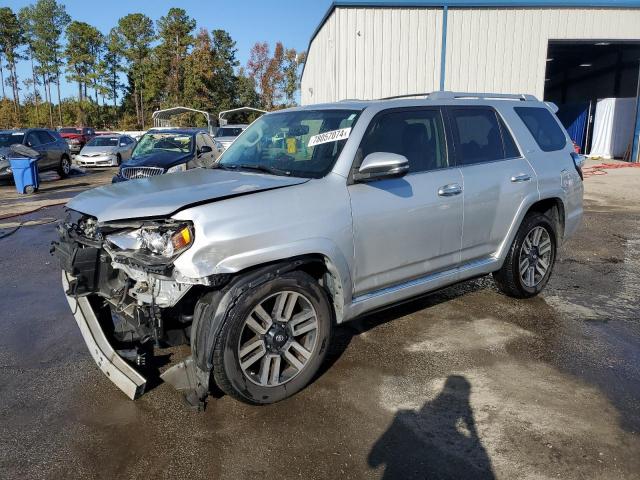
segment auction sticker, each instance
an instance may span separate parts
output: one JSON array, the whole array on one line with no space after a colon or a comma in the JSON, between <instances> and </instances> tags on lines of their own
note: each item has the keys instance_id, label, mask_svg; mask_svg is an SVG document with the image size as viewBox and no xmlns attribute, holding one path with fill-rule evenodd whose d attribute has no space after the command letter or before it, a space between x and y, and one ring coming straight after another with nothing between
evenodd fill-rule
<instances>
[{"instance_id":1,"label":"auction sticker","mask_svg":"<svg viewBox=\"0 0 640 480\"><path fill-rule=\"evenodd\" d=\"M334 142L347 139L350 134L351 128L344 128L336 130L329 131L315 135L310 138L308 143L308 147L310 147L321 144L325 143Z\"/></svg>"}]
</instances>

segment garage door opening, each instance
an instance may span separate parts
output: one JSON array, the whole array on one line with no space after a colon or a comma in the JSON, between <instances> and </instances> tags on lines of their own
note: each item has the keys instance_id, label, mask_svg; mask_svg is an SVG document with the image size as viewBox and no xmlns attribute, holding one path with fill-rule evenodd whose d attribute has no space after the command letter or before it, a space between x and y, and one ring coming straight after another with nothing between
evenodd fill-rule
<instances>
[{"instance_id":1,"label":"garage door opening","mask_svg":"<svg viewBox=\"0 0 640 480\"><path fill-rule=\"evenodd\" d=\"M582 152L607 158L632 159L633 140L638 135L636 118L637 114L640 67L640 42L626 42L602 40L583 41L549 41L546 64L544 99L556 103L560 108L558 116Z\"/></svg>"}]
</instances>

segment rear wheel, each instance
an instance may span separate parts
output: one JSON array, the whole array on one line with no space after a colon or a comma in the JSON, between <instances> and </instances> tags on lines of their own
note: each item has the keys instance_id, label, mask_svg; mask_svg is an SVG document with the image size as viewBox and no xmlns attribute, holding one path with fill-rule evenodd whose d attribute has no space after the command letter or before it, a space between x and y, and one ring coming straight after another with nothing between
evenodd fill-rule
<instances>
[{"instance_id":1,"label":"rear wheel","mask_svg":"<svg viewBox=\"0 0 640 480\"><path fill-rule=\"evenodd\" d=\"M302 272L290 272L242 294L229 314L215 343L213 359L214 369L213 374L216 384L226 393L243 402L253 404L266 404L273 403L293 395L306 386L317 372L325 356L331 334L332 317L326 293L313 278Z\"/></svg>"},{"instance_id":2,"label":"rear wheel","mask_svg":"<svg viewBox=\"0 0 640 480\"><path fill-rule=\"evenodd\" d=\"M525 217L511 246L502 268L493 274L497 286L503 293L516 298L528 298L537 295L547 284L551 275L555 261L557 246L555 229L552 220L540 213L531 213Z\"/></svg>"},{"instance_id":3,"label":"rear wheel","mask_svg":"<svg viewBox=\"0 0 640 480\"><path fill-rule=\"evenodd\" d=\"M71 162L69 158L65 155L64 154L61 158L59 166L57 170L57 174L58 173L60 177L64 178L68 177L71 169Z\"/></svg>"}]
</instances>

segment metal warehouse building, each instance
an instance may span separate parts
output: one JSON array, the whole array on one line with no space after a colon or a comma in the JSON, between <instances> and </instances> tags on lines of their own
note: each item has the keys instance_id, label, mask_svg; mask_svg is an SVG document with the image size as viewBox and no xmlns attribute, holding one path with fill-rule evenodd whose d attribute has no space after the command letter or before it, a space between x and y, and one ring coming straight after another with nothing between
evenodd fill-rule
<instances>
[{"instance_id":1,"label":"metal warehouse building","mask_svg":"<svg viewBox=\"0 0 640 480\"><path fill-rule=\"evenodd\" d=\"M504 93L530 93L560 106L559 116L578 145L585 151L608 147L610 156L637 159L640 118L637 114L640 67L640 0L579 1L571 0L459 1L455 0L355 1L338 0L332 4L312 36L301 79L301 102L306 105L352 98L373 99L396 95L441 90Z\"/></svg>"}]
</instances>

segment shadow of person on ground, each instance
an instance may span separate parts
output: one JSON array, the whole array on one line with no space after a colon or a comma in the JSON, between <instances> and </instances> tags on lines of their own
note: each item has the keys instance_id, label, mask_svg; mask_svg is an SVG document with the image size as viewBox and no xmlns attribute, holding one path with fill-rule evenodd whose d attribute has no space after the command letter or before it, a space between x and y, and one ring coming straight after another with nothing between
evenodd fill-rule
<instances>
[{"instance_id":1,"label":"shadow of person on ground","mask_svg":"<svg viewBox=\"0 0 640 480\"><path fill-rule=\"evenodd\" d=\"M491 462L477 434L472 410L469 402L471 386L465 377L453 375L447 378L443 389L436 398L428 402L419 410L402 410L397 413L391 425L376 442L369 453L368 460L369 466L375 468L384 465L383 479L494 479Z\"/></svg>"}]
</instances>

